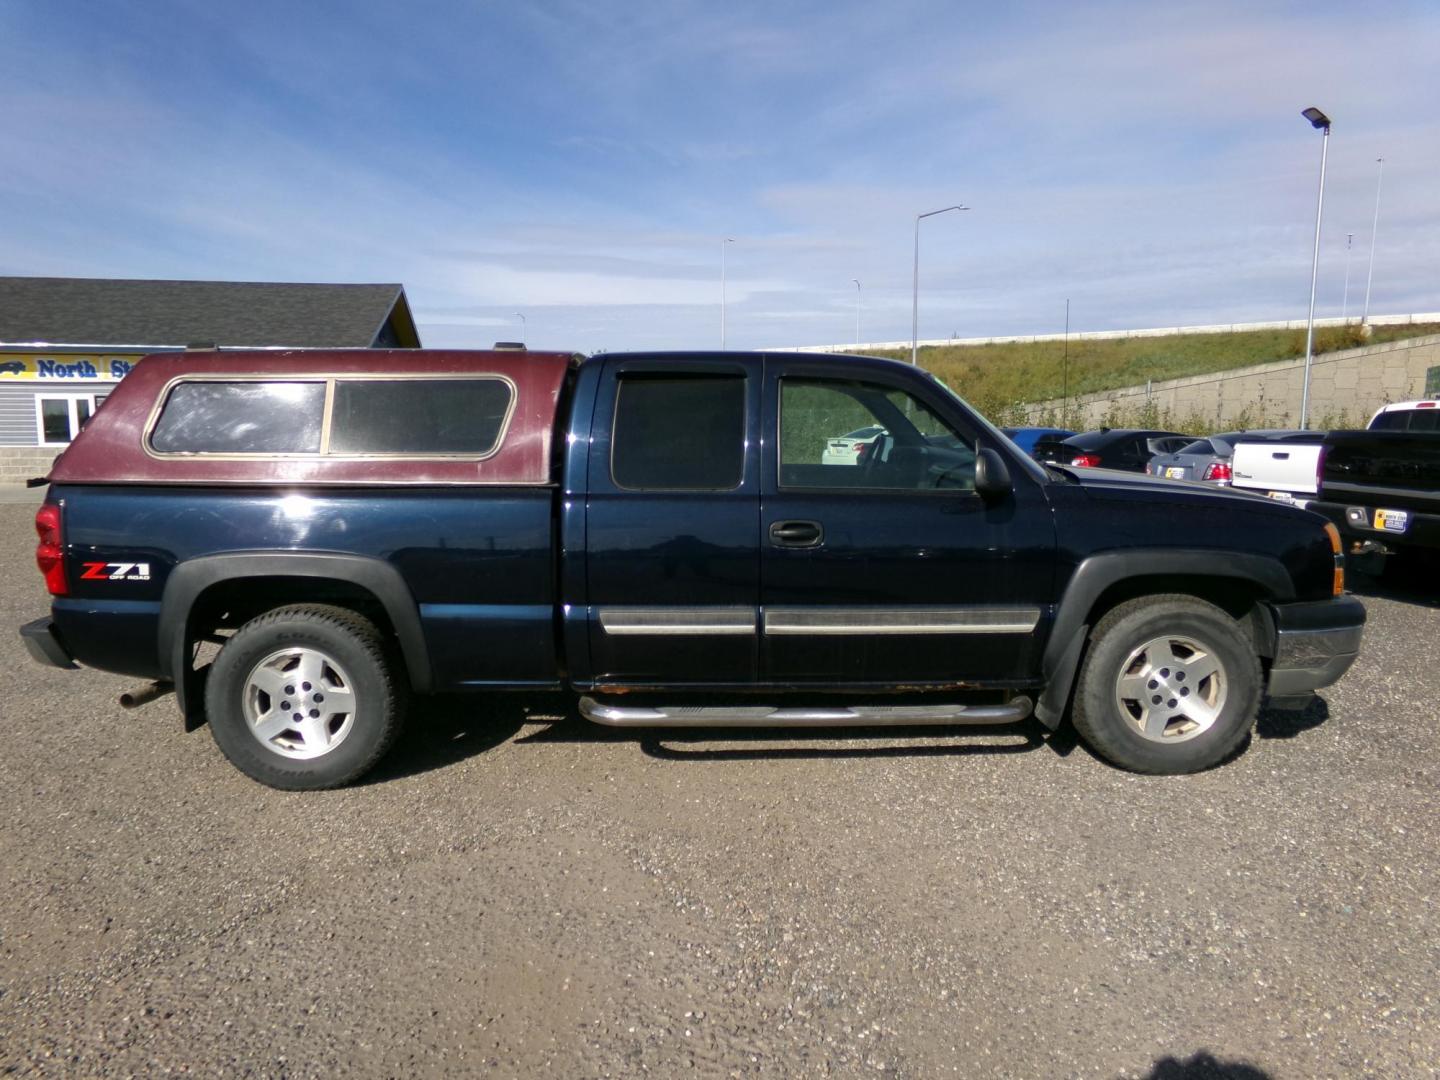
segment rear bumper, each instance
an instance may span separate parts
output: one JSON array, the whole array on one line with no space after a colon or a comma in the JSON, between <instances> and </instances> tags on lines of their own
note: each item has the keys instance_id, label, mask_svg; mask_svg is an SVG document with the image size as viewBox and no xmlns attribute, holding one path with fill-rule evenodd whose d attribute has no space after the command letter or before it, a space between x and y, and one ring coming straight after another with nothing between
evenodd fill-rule
<instances>
[{"instance_id":1,"label":"rear bumper","mask_svg":"<svg viewBox=\"0 0 1440 1080\"><path fill-rule=\"evenodd\" d=\"M1332 501L1315 501L1307 508L1324 516L1337 527L1345 541L1346 554L1363 554L1367 543L1372 551L1376 544L1391 552L1403 547L1418 548L1440 548L1440 515L1415 511L1402 506L1392 507L1405 511L1408 519L1404 530L1376 529L1374 525L1376 510L1392 508L1384 502L1364 503L1343 503Z\"/></svg>"},{"instance_id":2,"label":"rear bumper","mask_svg":"<svg viewBox=\"0 0 1440 1080\"><path fill-rule=\"evenodd\" d=\"M56 630L52 619L47 616L21 626L19 631L23 642L32 659L44 665L65 669L74 669L78 667Z\"/></svg>"},{"instance_id":3,"label":"rear bumper","mask_svg":"<svg viewBox=\"0 0 1440 1080\"><path fill-rule=\"evenodd\" d=\"M1272 610L1275 618L1276 634L1275 654L1270 673L1268 691L1272 697L1288 697L1305 694L1333 684L1341 678L1357 657L1366 617L1364 606L1353 597L1343 596L1324 601L1273 605Z\"/></svg>"}]
</instances>

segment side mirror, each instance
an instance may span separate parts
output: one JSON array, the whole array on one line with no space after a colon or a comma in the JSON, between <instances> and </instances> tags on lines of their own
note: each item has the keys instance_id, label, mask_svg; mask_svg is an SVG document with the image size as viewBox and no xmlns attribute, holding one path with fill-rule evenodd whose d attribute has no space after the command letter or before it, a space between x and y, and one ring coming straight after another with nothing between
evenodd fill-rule
<instances>
[{"instance_id":1,"label":"side mirror","mask_svg":"<svg viewBox=\"0 0 1440 1080\"><path fill-rule=\"evenodd\" d=\"M997 499L1010 493L1013 485L1008 467L998 451L988 448L978 450L976 462L975 483L975 491L988 501Z\"/></svg>"}]
</instances>

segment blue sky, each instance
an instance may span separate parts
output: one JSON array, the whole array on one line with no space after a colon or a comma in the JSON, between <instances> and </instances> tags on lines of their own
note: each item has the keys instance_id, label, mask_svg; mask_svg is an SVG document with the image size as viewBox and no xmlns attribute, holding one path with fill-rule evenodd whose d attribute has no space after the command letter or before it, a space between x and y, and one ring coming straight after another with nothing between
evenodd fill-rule
<instances>
[{"instance_id":1,"label":"blue sky","mask_svg":"<svg viewBox=\"0 0 1440 1080\"><path fill-rule=\"evenodd\" d=\"M1440 5L1433 3L976 4L896 0L887 3L617 2L330 3L0 0L0 60L6 86L0 138L0 274L404 283L427 345L478 346L523 334L531 346L589 350L718 345L722 238L726 247L729 347L842 343L854 337L858 277L863 341L909 339L914 214L960 201L974 208L923 223L921 337L1058 332L1068 296L1075 330L1305 317L1321 138L1298 114L1313 103L1333 116L1318 315L1341 313L1346 233L1355 234L1348 309L1362 303L1378 157L1386 157L1372 312L1440 310Z\"/></svg>"}]
</instances>

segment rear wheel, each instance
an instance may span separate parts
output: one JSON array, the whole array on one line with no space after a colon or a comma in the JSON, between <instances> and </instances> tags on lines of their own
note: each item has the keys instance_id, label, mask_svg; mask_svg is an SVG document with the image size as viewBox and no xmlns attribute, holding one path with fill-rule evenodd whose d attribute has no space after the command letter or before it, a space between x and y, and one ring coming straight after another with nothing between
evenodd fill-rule
<instances>
[{"instance_id":1,"label":"rear wheel","mask_svg":"<svg viewBox=\"0 0 1440 1080\"><path fill-rule=\"evenodd\" d=\"M1259 660L1246 630L1220 608L1185 594L1140 598L1115 607L1096 626L1076 690L1073 718L1077 730L1092 750L1124 769L1153 774L1192 773L1215 765L1236 749L1252 728L1261 702L1262 676Z\"/></svg>"},{"instance_id":2,"label":"rear wheel","mask_svg":"<svg viewBox=\"0 0 1440 1080\"><path fill-rule=\"evenodd\" d=\"M326 789L351 782L370 770L389 749L403 726L405 700L382 636L371 622L347 609L325 605L295 605L273 610L246 623L225 643L212 667L206 688L206 709L213 736L225 756L245 774L268 786L288 790Z\"/></svg>"}]
</instances>

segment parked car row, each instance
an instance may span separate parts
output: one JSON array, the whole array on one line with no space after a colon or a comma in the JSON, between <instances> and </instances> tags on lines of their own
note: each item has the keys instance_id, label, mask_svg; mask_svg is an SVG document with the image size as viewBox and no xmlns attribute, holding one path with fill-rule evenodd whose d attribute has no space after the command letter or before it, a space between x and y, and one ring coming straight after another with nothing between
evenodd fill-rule
<instances>
[{"instance_id":1,"label":"parked car row","mask_svg":"<svg viewBox=\"0 0 1440 1080\"><path fill-rule=\"evenodd\" d=\"M1095 467L1134 472L1147 472L1150 462L1156 455L1174 453L1195 441L1195 437L1175 432L1141 429L1106 428L1080 433L1051 428L1005 428L1005 433L1038 462L1077 467Z\"/></svg>"},{"instance_id":2,"label":"parked car row","mask_svg":"<svg viewBox=\"0 0 1440 1080\"><path fill-rule=\"evenodd\" d=\"M1151 429L1100 429L1080 434L1052 428L1006 428L1005 433L1040 462L1077 467L1098 467L1144 473L1158 477L1230 485L1234 476L1233 460L1237 446L1245 443L1319 442L1318 433L1279 429L1236 431L1201 437ZM1279 451L1279 458L1290 456L1284 451Z\"/></svg>"},{"instance_id":3,"label":"parked car row","mask_svg":"<svg viewBox=\"0 0 1440 1080\"><path fill-rule=\"evenodd\" d=\"M1201 437L1143 429L1103 429L1076 434L1053 428L1006 428L1005 433L1040 462L1070 467L1099 467L1226 486L1315 511L1330 519L1345 539L1347 555L1366 558L1372 568L1387 556L1440 548L1440 398L1387 404L1378 410L1364 431L1324 431L1277 429L1242 430Z\"/></svg>"},{"instance_id":4,"label":"parked car row","mask_svg":"<svg viewBox=\"0 0 1440 1080\"><path fill-rule=\"evenodd\" d=\"M1315 433L1285 429L1259 429L1261 430L1227 432L1198 439L1173 454L1157 454L1146 471L1150 474L1172 479L1186 479L1228 485L1234 480L1234 460L1237 446L1253 443L1266 445L1313 441L1317 438ZM1289 451L1282 449L1277 452L1283 455Z\"/></svg>"}]
</instances>

